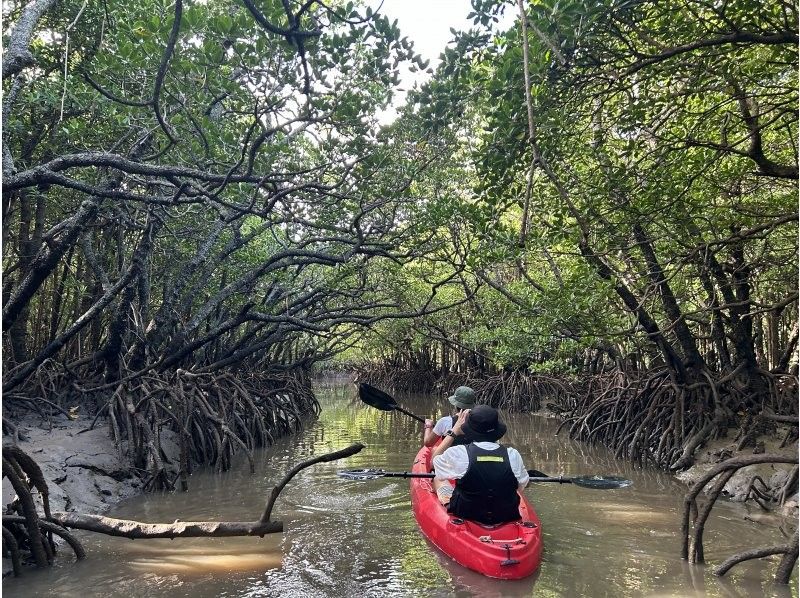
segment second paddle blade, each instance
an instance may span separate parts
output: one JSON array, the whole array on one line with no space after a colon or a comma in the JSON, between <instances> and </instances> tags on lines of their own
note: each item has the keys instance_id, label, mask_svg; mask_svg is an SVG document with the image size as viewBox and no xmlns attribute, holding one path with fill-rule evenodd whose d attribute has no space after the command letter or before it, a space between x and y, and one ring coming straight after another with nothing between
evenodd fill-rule
<instances>
[{"instance_id":1,"label":"second paddle blade","mask_svg":"<svg viewBox=\"0 0 800 598\"><path fill-rule=\"evenodd\" d=\"M633 481L617 476L601 476L582 476L569 478L574 485L588 488L597 489L611 489L624 488L632 485Z\"/></svg>"},{"instance_id":2,"label":"second paddle blade","mask_svg":"<svg viewBox=\"0 0 800 598\"><path fill-rule=\"evenodd\" d=\"M360 480L377 479L375 478L385 477L383 470L377 469L354 469L352 470L342 470L337 472L337 475L345 479Z\"/></svg>"}]
</instances>

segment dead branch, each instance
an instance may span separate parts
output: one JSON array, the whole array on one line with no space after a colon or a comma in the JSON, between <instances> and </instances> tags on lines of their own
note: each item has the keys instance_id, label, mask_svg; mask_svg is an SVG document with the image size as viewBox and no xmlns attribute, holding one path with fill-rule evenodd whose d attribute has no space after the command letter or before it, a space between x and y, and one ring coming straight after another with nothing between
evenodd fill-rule
<instances>
[{"instance_id":1,"label":"dead branch","mask_svg":"<svg viewBox=\"0 0 800 598\"><path fill-rule=\"evenodd\" d=\"M172 523L146 523L135 521L118 519L97 515L77 513L54 512L52 520L60 525L68 528L85 530L108 535L136 539L199 537L263 536L270 533L279 533L283 531L283 523L279 521L263 523L259 521L251 522L176 521Z\"/></svg>"},{"instance_id":2,"label":"dead branch","mask_svg":"<svg viewBox=\"0 0 800 598\"><path fill-rule=\"evenodd\" d=\"M360 443L355 443L347 448L310 459L299 464L292 469L273 489L259 522L268 522L275 502L281 491L292 478L301 470L317 463L323 462L327 462L354 455L363 449L364 445Z\"/></svg>"},{"instance_id":3,"label":"dead branch","mask_svg":"<svg viewBox=\"0 0 800 598\"><path fill-rule=\"evenodd\" d=\"M89 531L115 536L136 539L199 537L263 536L272 533L279 533L283 531L283 522L269 520L274 503L281 491L297 472L313 464L330 461L350 456L362 450L364 445L357 443L347 448L310 459L295 466L273 489L263 515L258 521L244 522L183 521L177 520L172 523L147 523L88 514L57 512L53 514L52 521L64 527Z\"/></svg>"}]
</instances>

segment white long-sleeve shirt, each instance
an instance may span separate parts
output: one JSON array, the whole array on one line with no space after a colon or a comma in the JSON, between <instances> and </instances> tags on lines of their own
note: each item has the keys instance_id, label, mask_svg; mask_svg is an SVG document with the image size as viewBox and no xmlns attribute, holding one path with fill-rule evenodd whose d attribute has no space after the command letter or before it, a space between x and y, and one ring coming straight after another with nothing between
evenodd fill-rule
<instances>
[{"instance_id":1,"label":"white long-sleeve shirt","mask_svg":"<svg viewBox=\"0 0 800 598\"><path fill-rule=\"evenodd\" d=\"M436 478L440 480L461 479L467 471L469 460L465 444L448 447L442 454L433 458L432 462L436 474ZM509 462L513 472L518 481L520 490L528 484L529 476L518 451L512 447L508 447ZM475 442L476 446L485 450L495 450L501 445L493 442Z\"/></svg>"},{"instance_id":2,"label":"white long-sleeve shirt","mask_svg":"<svg viewBox=\"0 0 800 598\"><path fill-rule=\"evenodd\" d=\"M444 416L435 423L433 429L433 433L438 436L443 437L447 430L451 429L457 419L457 417L454 418L450 416Z\"/></svg>"}]
</instances>

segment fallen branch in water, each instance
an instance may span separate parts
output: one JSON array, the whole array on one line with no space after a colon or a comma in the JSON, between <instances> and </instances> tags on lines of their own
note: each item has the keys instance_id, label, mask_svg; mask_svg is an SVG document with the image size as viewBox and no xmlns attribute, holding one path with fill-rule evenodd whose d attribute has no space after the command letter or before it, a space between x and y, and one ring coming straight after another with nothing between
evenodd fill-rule
<instances>
[{"instance_id":1,"label":"fallen branch in water","mask_svg":"<svg viewBox=\"0 0 800 598\"><path fill-rule=\"evenodd\" d=\"M57 512L52 514L52 521L67 528L78 529L115 536L137 539L200 537L262 536L272 533L279 533L283 531L283 522L269 520L273 506L283 488L299 471L316 463L330 461L354 455L363 449L364 445L357 443L344 449L316 457L303 462L294 467L273 489L264 512L259 521L241 522L184 521L177 520L172 523L147 523L88 514Z\"/></svg>"},{"instance_id":2,"label":"fallen branch in water","mask_svg":"<svg viewBox=\"0 0 800 598\"><path fill-rule=\"evenodd\" d=\"M272 533L279 533L283 531L283 523L279 521L251 522L176 521L172 523L146 523L137 521L118 519L97 515L77 513L55 512L52 517L53 521L64 527L89 531L114 536L136 539L199 537L263 536Z\"/></svg>"}]
</instances>

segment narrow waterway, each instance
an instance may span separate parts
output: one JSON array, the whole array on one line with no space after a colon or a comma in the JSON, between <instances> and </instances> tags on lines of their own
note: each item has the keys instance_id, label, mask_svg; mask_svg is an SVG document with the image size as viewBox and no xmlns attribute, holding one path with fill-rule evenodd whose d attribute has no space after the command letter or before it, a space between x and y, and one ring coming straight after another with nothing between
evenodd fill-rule
<instances>
[{"instance_id":1,"label":"narrow waterway","mask_svg":"<svg viewBox=\"0 0 800 598\"><path fill-rule=\"evenodd\" d=\"M540 571L529 579L514 582L490 580L452 563L433 548L419 532L411 512L407 481L396 479L352 481L336 477L337 469L376 467L392 470L407 470L421 442L420 424L403 415L376 411L355 401L353 386L318 389L323 411L319 420L300 433L258 453L256 475L250 475L244 459L228 474L198 473L192 476L189 492L143 496L120 505L108 515L145 521L200 520L256 520L273 485L297 462L361 441L367 448L347 461L320 464L300 472L281 494L273 516L285 522L285 533L259 538L199 539L135 541L81 533L90 558L77 564L62 555L56 568L43 571L27 570L22 578L3 581L6 596L182 596L205 597L227 596L350 597L406 596L511 597L515 596L618 597L710 596L714 597L797 596L797 572L789 588L774 586L771 581L778 560L759 560L736 566L725 579L714 576L710 569L736 551L784 542L775 528L747 520L750 510L742 505L719 503L704 534L708 566L690 566L679 559L681 498L686 487L661 472L637 469L616 460L601 448L585 446L554 435L558 422L527 414L505 414L509 429L504 441L520 449L527 466L555 475L621 474L635 481L632 488L606 491L543 483L526 489L543 523L545 556ZM421 415L441 413L443 399L419 397L401 400L406 409Z\"/></svg>"}]
</instances>

